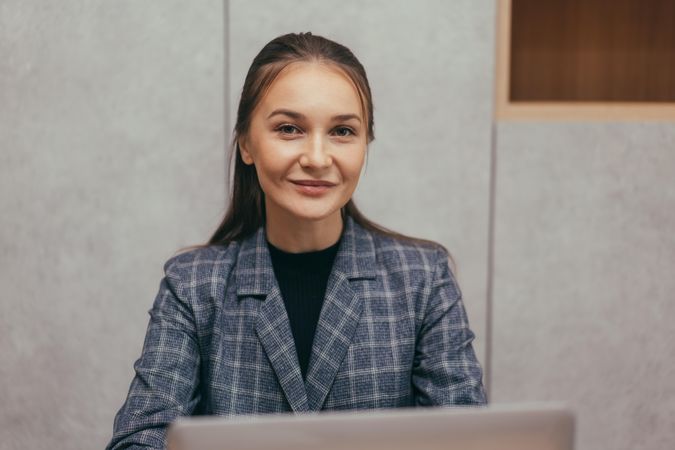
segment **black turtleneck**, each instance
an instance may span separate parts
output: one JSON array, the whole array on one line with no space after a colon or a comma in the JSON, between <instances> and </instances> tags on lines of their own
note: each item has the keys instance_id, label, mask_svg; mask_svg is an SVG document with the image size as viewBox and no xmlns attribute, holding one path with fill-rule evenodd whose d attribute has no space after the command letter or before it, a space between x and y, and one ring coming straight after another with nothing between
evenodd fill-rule
<instances>
[{"instance_id":1,"label":"black turtleneck","mask_svg":"<svg viewBox=\"0 0 675 450\"><path fill-rule=\"evenodd\" d=\"M323 302L327 283L341 239L329 247L321 250L299 253L288 253L267 242L275 274L285 305L295 343L298 358L303 379L305 379L308 367L315 332Z\"/></svg>"}]
</instances>

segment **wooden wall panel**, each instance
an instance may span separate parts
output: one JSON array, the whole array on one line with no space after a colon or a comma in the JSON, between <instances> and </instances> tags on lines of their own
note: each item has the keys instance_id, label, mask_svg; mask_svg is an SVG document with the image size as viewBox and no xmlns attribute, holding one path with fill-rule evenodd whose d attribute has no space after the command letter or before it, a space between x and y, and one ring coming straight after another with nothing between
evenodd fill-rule
<instances>
[{"instance_id":1,"label":"wooden wall panel","mask_svg":"<svg viewBox=\"0 0 675 450\"><path fill-rule=\"evenodd\" d=\"M517 0L511 1L510 101L581 101L610 102L675 102L675 2L670 0Z\"/></svg>"}]
</instances>

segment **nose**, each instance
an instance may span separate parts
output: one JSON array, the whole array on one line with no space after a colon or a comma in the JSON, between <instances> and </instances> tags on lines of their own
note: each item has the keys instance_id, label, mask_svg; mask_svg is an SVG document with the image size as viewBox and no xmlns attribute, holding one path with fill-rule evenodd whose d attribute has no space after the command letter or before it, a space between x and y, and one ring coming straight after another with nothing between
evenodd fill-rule
<instances>
[{"instance_id":1,"label":"nose","mask_svg":"<svg viewBox=\"0 0 675 450\"><path fill-rule=\"evenodd\" d=\"M304 167L325 168L332 164L332 159L328 151L328 146L321 135L312 136L312 139L308 140L299 160L301 166Z\"/></svg>"}]
</instances>

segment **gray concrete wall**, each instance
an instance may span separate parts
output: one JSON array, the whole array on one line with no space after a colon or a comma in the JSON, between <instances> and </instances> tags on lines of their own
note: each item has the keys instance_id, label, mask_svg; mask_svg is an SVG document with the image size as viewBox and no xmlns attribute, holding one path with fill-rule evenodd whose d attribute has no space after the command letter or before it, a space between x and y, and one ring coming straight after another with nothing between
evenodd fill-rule
<instances>
[{"instance_id":1,"label":"gray concrete wall","mask_svg":"<svg viewBox=\"0 0 675 450\"><path fill-rule=\"evenodd\" d=\"M671 448L675 439L675 276L675 125L628 123L501 123L498 130L498 137L494 300L493 401L559 400L568 403L577 413L579 450L655 450Z\"/></svg>"},{"instance_id":2,"label":"gray concrete wall","mask_svg":"<svg viewBox=\"0 0 675 450\"><path fill-rule=\"evenodd\" d=\"M133 372L132 363L139 355L151 305L158 288L164 262L178 247L206 241L224 208L223 8L220 0L188 2L162 0L149 2L68 0L35 2L4 0L0 4L0 306L0 449L102 449L111 435L113 416L124 400Z\"/></svg>"},{"instance_id":3,"label":"gray concrete wall","mask_svg":"<svg viewBox=\"0 0 675 450\"><path fill-rule=\"evenodd\" d=\"M471 325L477 336L475 348L482 363L486 366L486 287L488 219L495 8L493 1L391 0L362 1L356 0L334 0L330 1L290 0L281 4L274 0L231 0L229 21L231 117L235 117L236 106L246 72L254 56L271 39L284 33L308 31L333 39L349 47L365 67L374 96L376 140L370 146L367 166L355 195L356 202L366 216L396 231L441 242L451 251L457 263L458 275Z\"/></svg>"}]
</instances>

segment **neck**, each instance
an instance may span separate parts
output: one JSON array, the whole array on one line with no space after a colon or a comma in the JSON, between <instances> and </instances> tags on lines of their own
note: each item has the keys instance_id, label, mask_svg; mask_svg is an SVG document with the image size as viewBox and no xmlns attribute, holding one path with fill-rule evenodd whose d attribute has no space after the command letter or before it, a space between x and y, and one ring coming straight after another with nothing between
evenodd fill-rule
<instances>
[{"instance_id":1,"label":"neck","mask_svg":"<svg viewBox=\"0 0 675 450\"><path fill-rule=\"evenodd\" d=\"M298 253L322 250L333 245L339 240L344 226L340 209L326 218L318 220L302 220L292 217L280 215L268 214L266 222L266 237L271 244L281 250L291 253Z\"/></svg>"}]
</instances>

